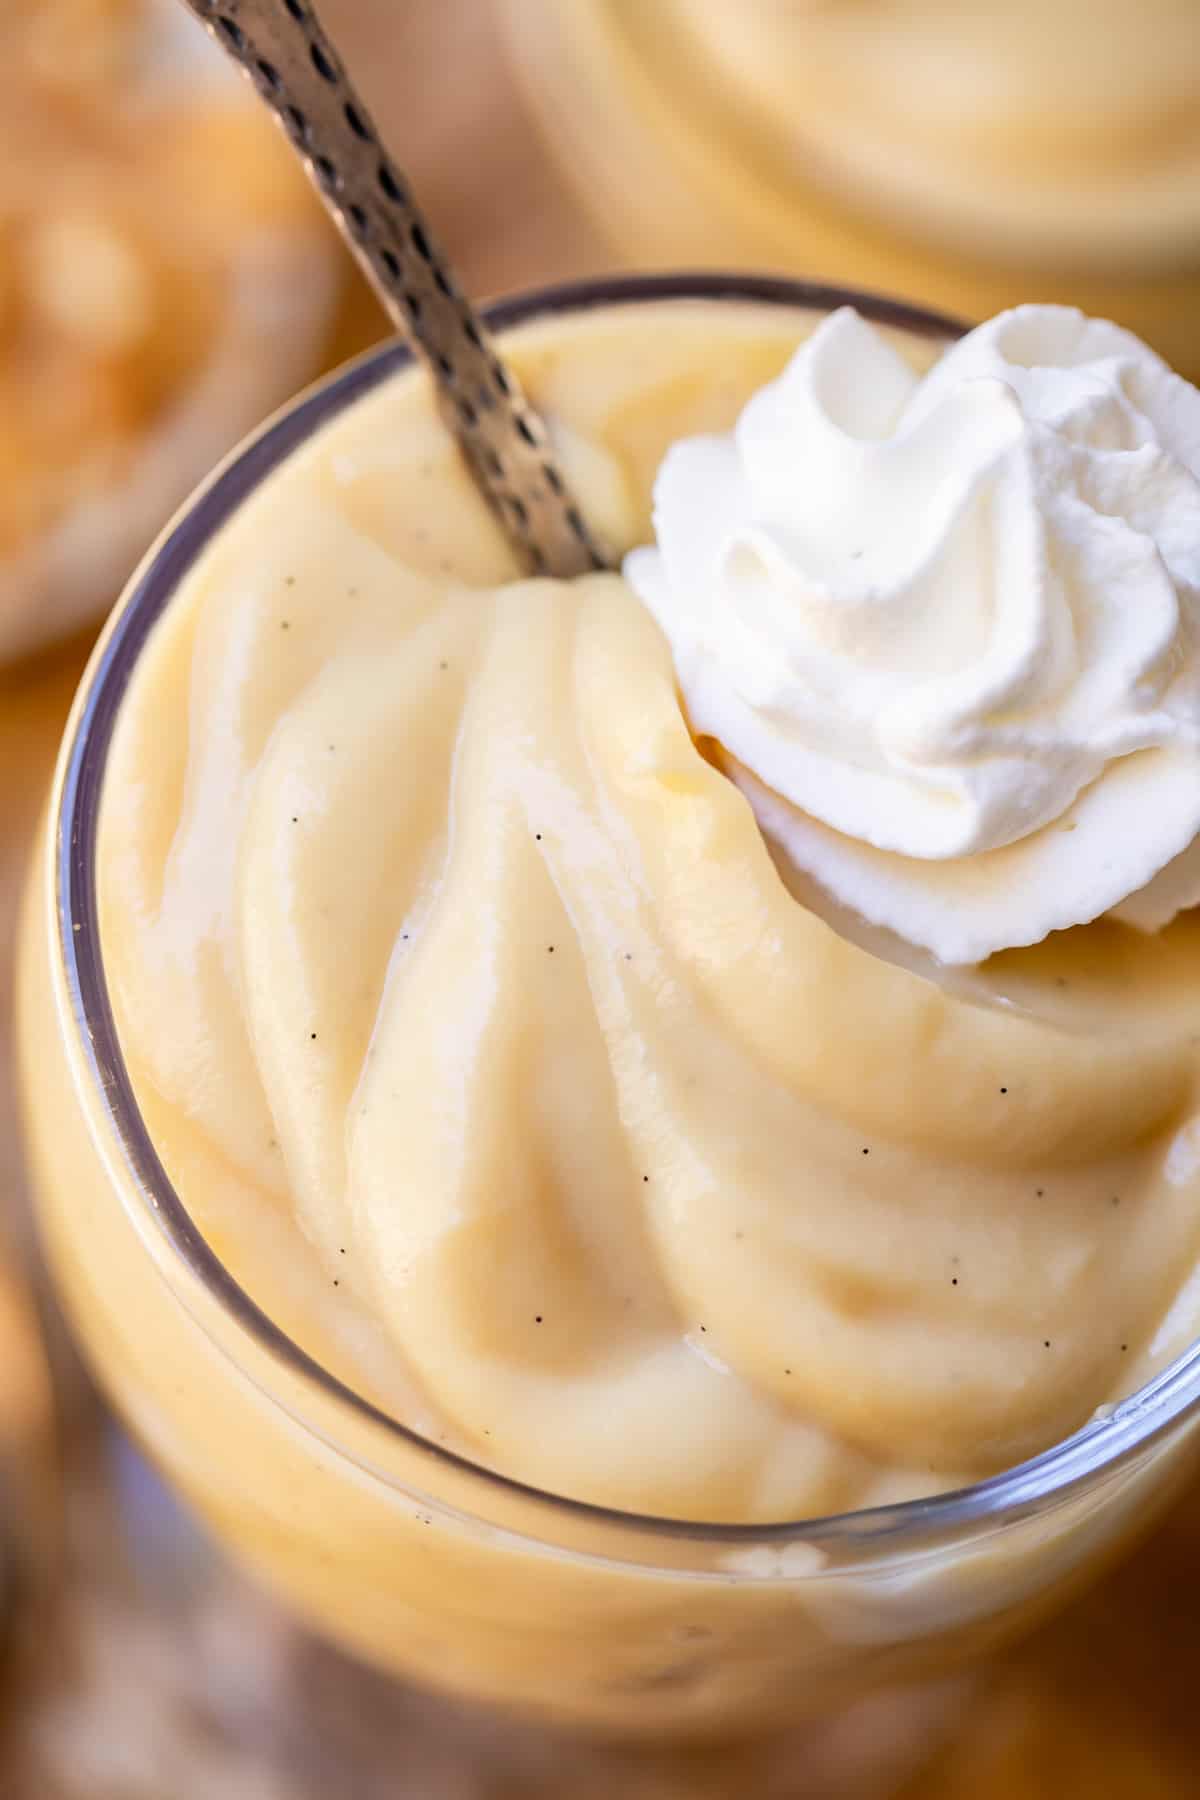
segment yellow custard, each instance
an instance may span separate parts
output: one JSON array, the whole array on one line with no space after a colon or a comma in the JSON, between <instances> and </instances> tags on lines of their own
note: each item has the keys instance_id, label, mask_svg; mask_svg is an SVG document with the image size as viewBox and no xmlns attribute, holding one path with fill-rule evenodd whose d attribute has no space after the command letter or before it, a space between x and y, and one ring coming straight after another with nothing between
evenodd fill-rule
<instances>
[{"instance_id":1,"label":"yellow custard","mask_svg":"<svg viewBox=\"0 0 1200 1800\"><path fill-rule=\"evenodd\" d=\"M910 296L975 321L1031 298L1073 304L1131 327L1191 380L1200 375L1193 321L1200 298L1200 211L1198 207L1200 44L1193 0L863 0L815 5L785 0L510 0L499 9L525 99L563 175L627 266L776 270Z\"/></svg>"},{"instance_id":2,"label":"yellow custard","mask_svg":"<svg viewBox=\"0 0 1200 1800\"><path fill-rule=\"evenodd\" d=\"M141 658L119 716L105 783L98 866L102 948L121 1041L143 1114L182 1202L245 1291L324 1366L436 1440L550 1493L703 1522L796 1519L954 1487L1005 1467L1064 1437L1180 1351L1197 1334L1199 934L1192 916L1147 939L1109 922L952 976L901 966L808 910L774 862L745 799L689 734L666 640L619 575L562 584L517 579L506 547L446 441L424 377L407 372L342 413L266 481L195 563ZM526 325L507 340L512 362L548 421L585 508L621 551L648 538L651 479L668 444L690 433L723 430L812 328L813 316L745 303L659 302ZM937 346L894 335L919 368Z\"/></svg>"}]
</instances>

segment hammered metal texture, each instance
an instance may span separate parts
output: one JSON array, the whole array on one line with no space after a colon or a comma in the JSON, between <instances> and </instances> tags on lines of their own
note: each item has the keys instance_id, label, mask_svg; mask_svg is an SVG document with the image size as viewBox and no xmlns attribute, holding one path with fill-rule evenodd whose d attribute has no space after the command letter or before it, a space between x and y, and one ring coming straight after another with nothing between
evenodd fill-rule
<instances>
[{"instance_id":1,"label":"hammered metal texture","mask_svg":"<svg viewBox=\"0 0 1200 1800\"><path fill-rule=\"evenodd\" d=\"M530 407L456 279L308 0L182 0L250 79L285 131L389 315L433 371L445 419L466 455L469 466L525 567L565 579L607 564L559 470L542 422Z\"/></svg>"}]
</instances>

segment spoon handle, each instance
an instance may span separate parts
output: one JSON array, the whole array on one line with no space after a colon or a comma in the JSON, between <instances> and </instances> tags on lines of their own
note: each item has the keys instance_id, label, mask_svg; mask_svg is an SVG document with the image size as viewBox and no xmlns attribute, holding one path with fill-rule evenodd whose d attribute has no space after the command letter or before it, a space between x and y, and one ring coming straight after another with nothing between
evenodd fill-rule
<instances>
[{"instance_id":1,"label":"spoon handle","mask_svg":"<svg viewBox=\"0 0 1200 1800\"><path fill-rule=\"evenodd\" d=\"M393 323L408 336L433 373L444 417L461 446L477 483L526 567L562 578L608 566L557 466L544 424L529 405L455 277L315 14L311 0L182 0L251 81L286 133Z\"/></svg>"}]
</instances>

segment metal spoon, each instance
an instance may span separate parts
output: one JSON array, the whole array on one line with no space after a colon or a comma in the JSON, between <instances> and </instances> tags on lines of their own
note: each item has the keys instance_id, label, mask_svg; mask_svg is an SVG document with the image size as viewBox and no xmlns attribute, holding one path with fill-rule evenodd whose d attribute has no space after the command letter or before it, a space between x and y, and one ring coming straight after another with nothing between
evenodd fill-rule
<instances>
[{"instance_id":1,"label":"metal spoon","mask_svg":"<svg viewBox=\"0 0 1200 1800\"><path fill-rule=\"evenodd\" d=\"M456 437L477 482L525 566L563 579L607 565L556 463L544 425L529 405L454 276L308 0L182 0L250 79L278 120L392 321L411 341L434 375L444 417Z\"/></svg>"}]
</instances>

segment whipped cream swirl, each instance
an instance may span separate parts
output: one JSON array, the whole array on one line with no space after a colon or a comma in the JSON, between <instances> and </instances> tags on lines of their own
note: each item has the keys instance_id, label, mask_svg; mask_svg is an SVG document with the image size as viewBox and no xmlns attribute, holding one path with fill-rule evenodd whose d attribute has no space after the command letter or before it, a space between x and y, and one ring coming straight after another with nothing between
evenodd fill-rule
<instances>
[{"instance_id":1,"label":"whipped cream swirl","mask_svg":"<svg viewBox=\"0 0 1200 1800\"><path fill-rule=\"evenodd\" d=\"M851 308L834 312L742 413L732 436L684 439L667 452L655 484L656 546L631 552L624 573L668 638L693 731L715 742L771 840L835 902L950 963L972 962L1111 912L1151 930L1200 898L1200 394L1129 332L1060 307L1025 306L999 316L951 346L923 379Z\"/></svg>"}]
</instances>

